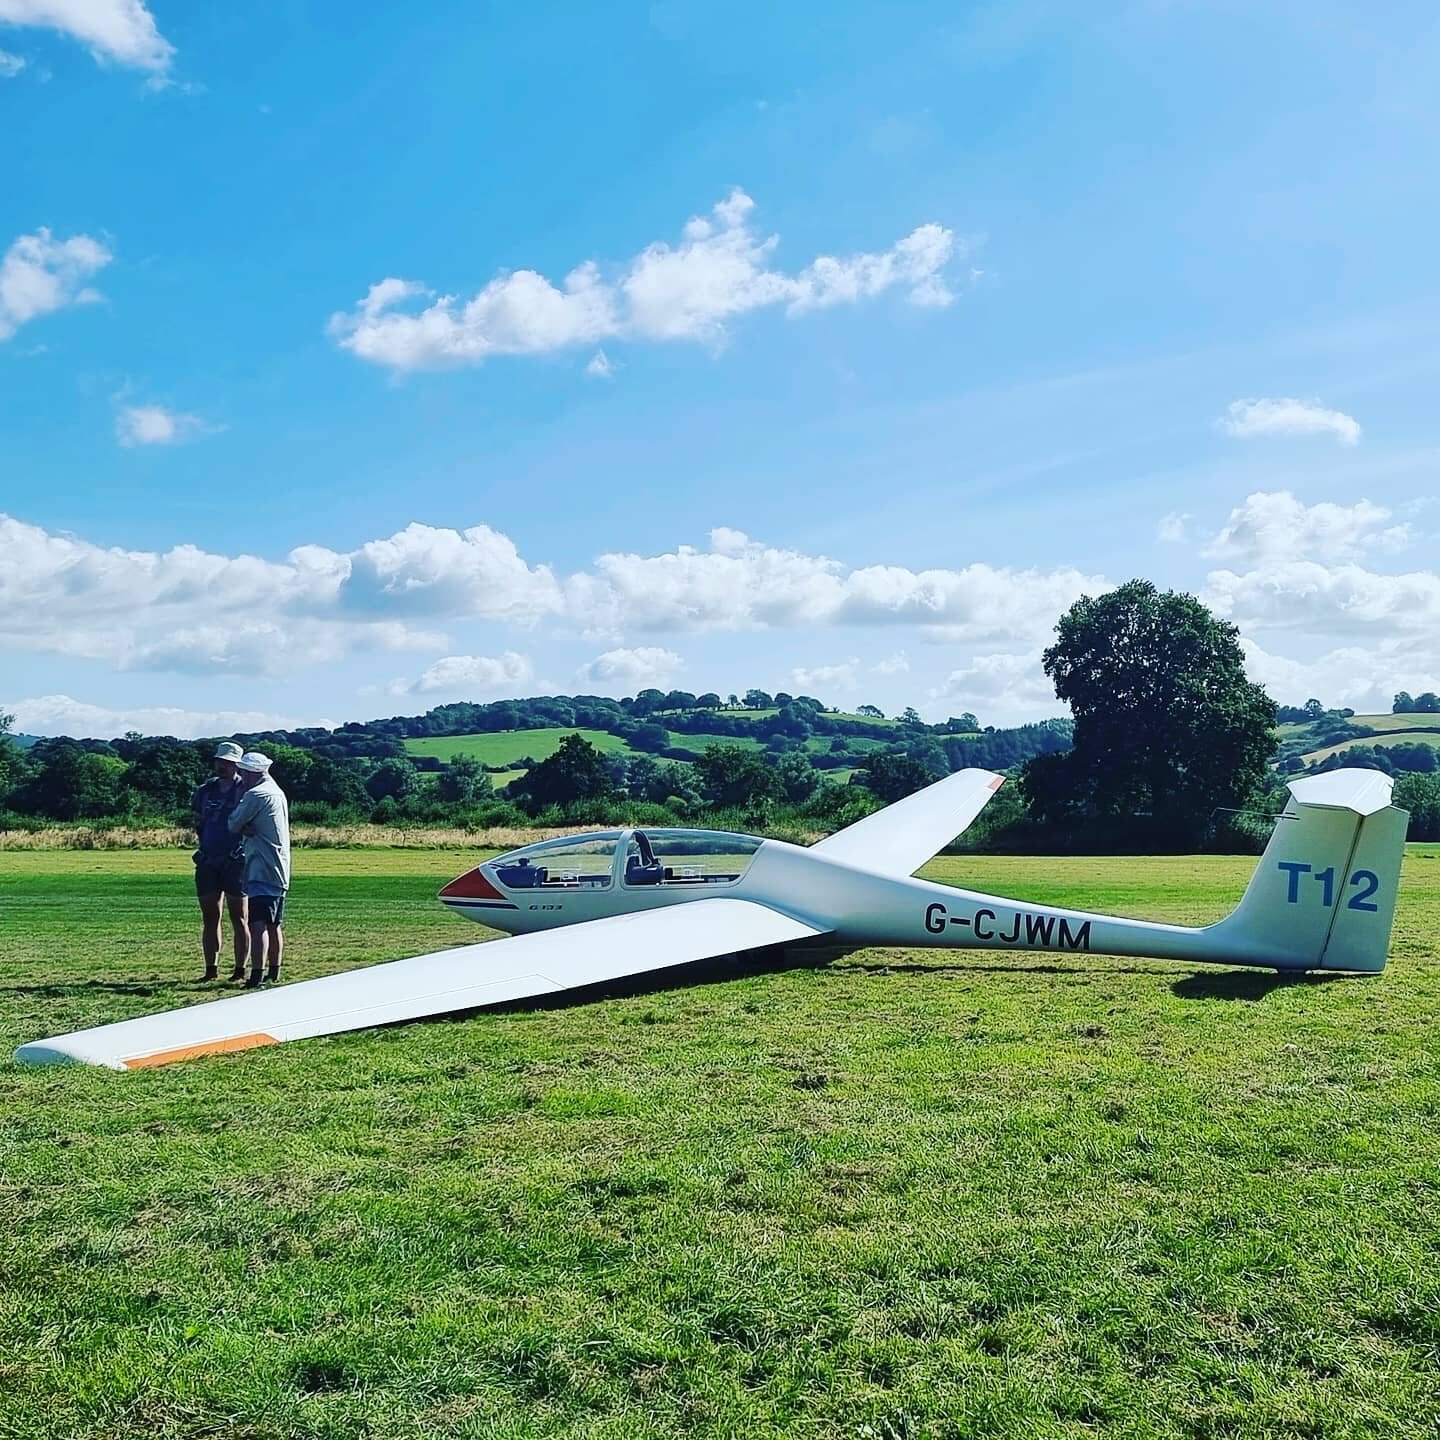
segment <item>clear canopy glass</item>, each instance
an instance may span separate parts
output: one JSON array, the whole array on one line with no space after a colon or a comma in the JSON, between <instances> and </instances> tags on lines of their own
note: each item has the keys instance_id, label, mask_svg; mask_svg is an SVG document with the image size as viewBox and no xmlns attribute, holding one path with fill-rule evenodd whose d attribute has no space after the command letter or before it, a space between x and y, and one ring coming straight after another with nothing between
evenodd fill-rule
<instances>
[{"instance_id":1,"label":"clear canopy glass","mask_svg":"<svg viewBox=\"0 0 1440 1440\"><path fill-rule=\"evenodd\" d=\"M571 887L603 887L612 884L615 853L622 831L612 830L539 842L508 853L489 863L498 882L508 889Z\"/></svg>"},{"instance_id":2,"label":"clear canopy glass","mask_svg":"<svg viewBox=\"0 0 1440 1440\"><path fill-rule=\"evenodd\" d=\"M740 880L763 842L758 836L675 828L644 828L631 831L613 830L543 841L511 851L487 863L492 876L507 889L604 888L618 881L625 886L698 887L728 885Z\"/></svg>"}]
</instances>

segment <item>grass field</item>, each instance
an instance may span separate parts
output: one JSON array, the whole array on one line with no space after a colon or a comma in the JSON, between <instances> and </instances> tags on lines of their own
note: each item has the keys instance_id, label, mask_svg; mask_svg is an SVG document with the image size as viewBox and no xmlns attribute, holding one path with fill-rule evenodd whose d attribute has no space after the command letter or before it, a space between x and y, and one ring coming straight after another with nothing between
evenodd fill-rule
<instances>
[{"instance_id":1,"label":"grass field","mask_svg":"<svg viewBox=\"0 0 1440 1440\"><path fill-rule=\"evenodd\" d=\"M1349 740L1308 753L1304 758L1311 762L1325 759L1332 755L1349 751L1359 747L1369 747L1377 745L1420 744L1440 749L1440 727L1433 731L1406 731L1392 730L1380 735Z\"/></svg>"},{"instance_id":2,"label":"grass field","mask_svg":"<svg viewBox=\"0 0 1440 1440\"><path fill-rule=\"evenodd\" d=\"M1359 715L1353 716L1353 722L1380 731L1426 729L1440 732L1440 714L1417 712L1410 713Z\"/></svg>"},{"instance_id":3,"label":"grass field","mask_svg":"<svg viewBox=\"0 0 1440 1440\"><path fill-rule=\"evenodd\" d=\"M1440 714L1417 712L1396 714L1358 714L1350 718L1351 722L1381 732L1419 729L1440 732ZM1312 728L1308 723L1285 723L1276 727L1276 732L1282 740L1293 738Z\"/></svg>"},{"instance_id":4,"label":"grass field","mask_svg":"<svg viewBox=\"0 0 1440 1440\"><path fill-rule=\"evenodd\" d=\"M556 753L562 739L571 734L578 734L603 753L633 753L625 740L600 730L549 727L544 728L419 739L408 739L404 742L408 755L436 758L446 762L460 754L467 755L483 764L502 765L526 756L540 761Z\"/></svg>"},{"instance_id":5,"label":"grass field","mask_svg":"<svg viewBox=\"0 0 1440 1440\"><path fill-rule=\"evenodd\" d=\"M1272 976L1084 956L858 952L828 968L753 972L722 964L691 984L348 1035L132 1074L0 1067L0 1437L73 1437L656 1437L956 1440L960 1437L1434 1437L1440 1417L1440 847L1409 848L1391 966L1382 978L1280 983ZM0 852L0 1046L200 998L183 854ZM482 932L436 907L433 894L473 853L298 851L289 934L292 979L474 939ZM966 858L934 862L934 878L1194 924L1228 909L1254 862L1239 856L1142 860Z\"/></svg>"}]
</instances>

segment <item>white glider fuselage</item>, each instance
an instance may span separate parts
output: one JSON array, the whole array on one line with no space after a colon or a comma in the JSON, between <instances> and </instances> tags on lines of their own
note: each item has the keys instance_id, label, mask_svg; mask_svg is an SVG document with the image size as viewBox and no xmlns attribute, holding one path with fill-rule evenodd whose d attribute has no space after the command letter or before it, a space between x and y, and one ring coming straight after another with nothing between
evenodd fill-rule
<instances>
[{"instance_id":1,"label":"white glider fuselage","mask_svg":"<svg viewBox=\"0 0 1440 1440\"><path fill-rule=\"evenodd\" d=\"M913 872L971 822L1002 781L996 774L961 771L806 848L751 836L671 828L615 830L543 841L480 864L448 883L439 895L446 906L513 936L359 968L287 986L79 1030L21 1045L15 1058L27 1064L85 1063L132 1070L580 989L728 954L772 948L920 947L1137 956L1305 971L1379 972L1385 964L1409 816L1389 804L1391 781L1376 771L1342 770L1290 782L1290 800L1237 908L1216 924L1195 928L1119 917L994 896L914 878Z\"/></svg>"},{"instance_id":2,"label":"white glider fuselage","mask_svg":"<svg viewBox=\"0 0 1440 1440\"><path fill-rule=\"evenodd\" d=\"M828 946L1014 950L1186 960L1290 970L1378 971L1384 967L1407 817L1400 809L1380 808L1361 819L1351 807L1312 804L1283 816L1238 909L1212 925L1195 927L1140 920L1001 897L908 876L886 875L824 853L824 848L693 831L693 835L755 846L739 873L674 877L659 863L648 866L647 883L628 884L637 835L650 853L643 831L610 832L595 839L615 847L610 874L550 880L534 888L510 889L503 882L508 857L482 864L441 891L442 901L484 924L516 934L554 929L597 919L725 896L752 902L802 922L824 937L807 943ZM477 882L487 895L465 898Z\"/></svg>"}]
</instances>

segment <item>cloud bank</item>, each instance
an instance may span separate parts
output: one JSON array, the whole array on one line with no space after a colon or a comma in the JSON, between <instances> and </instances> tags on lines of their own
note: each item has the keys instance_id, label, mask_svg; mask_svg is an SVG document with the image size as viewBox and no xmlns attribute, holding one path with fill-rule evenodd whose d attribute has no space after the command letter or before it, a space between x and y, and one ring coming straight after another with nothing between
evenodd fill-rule
<instances>
[{"instance_id":1,"label":"cloud bank","mask_svg":"<svg viewBox=\"0 0 1440 1440\"><path fill-rule=\"evenodd\" d=\"M336 344L363 359L399 372L477 365L498 355L537 355L613 339L718 342L733 318L761 308L780 307L791 316L899 291L914 305L943 308L954 300L943 273L958 248L952 231L932 222L918 227L886 251L841 257L821 255L793 274L771 267L779 237L763 237L749 224L754 202L737 188L707 216L691 218L676 245L656 240L607 279L595 261L583 261L557 285L534 270L503 271L466 302L453 295L437 295L421 282L393 277L375 283L354 309L332 315L328 329ZM591 376L607 378L614 367L601 349L585 367Z\"/></svg>"}]
</instances>

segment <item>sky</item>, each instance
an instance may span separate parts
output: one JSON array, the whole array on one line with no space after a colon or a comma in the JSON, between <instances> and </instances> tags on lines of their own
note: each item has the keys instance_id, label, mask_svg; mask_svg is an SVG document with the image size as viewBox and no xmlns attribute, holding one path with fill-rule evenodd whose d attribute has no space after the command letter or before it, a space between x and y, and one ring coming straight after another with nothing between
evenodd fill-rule
<instances>
[{"instance_id":1,"label":"sky","mask_svg":"<svg viewBox=\"0 0 1440 1440\"><path fill-rule=\"evenodd\" d=\"M477 5L263 0L195 7L170 0L0 0L0 707L28 734L199 734L417 713L439 703L544 693L780 690L1003 725L1062 713L1039 659L1068 605L1138 575L1195 594L1240 628L1250 671L1280 701L1388 709L1394 691L1440 689L1440 332L1435 239L1440 218L1440 11L1424 3L1361 7L1344 0L1010 0L1006 3Z\"/></svg>"}]
</instances>

